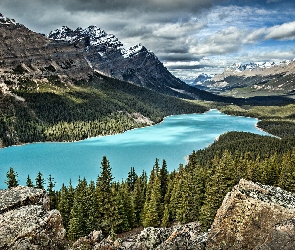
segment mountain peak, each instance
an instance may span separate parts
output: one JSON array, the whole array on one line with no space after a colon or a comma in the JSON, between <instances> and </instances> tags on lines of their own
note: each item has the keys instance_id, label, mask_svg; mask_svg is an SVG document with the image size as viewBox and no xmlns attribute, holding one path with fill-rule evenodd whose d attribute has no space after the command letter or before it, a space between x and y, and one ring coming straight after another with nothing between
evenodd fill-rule
<instances>
[{"instance_id":1,"label":"mountain peak","mask_svg":"<svg viewBox=\"0 0 295 250\"><path fill-rule=\"evenodd\" d=\"M79 27L75 30L70 29L66 26L64 26L49 33L48 38L55 40L61 40L66 41L71 43L75 43L81 41L81 40L85 40L85 45L87 46L91 46L109 48L117 48L123 46L123 44L113 35L112 34L108 35L105 31L100 28L96 26L92 25L84 29L80 27Z\"/></svg>"},{"instance_id":2,"label":"mountain peak","mask_svg":"<svg viewBox=\"0 0 295 250\"><path fill-rule=\"evenodd\" d=\"M139 53L140 52L149 51L140 43L136 45L131 47L128 49L121 49L121 52L124 58L128 58L133 56Z\"/></svg>"},{"instance_id":3,"label":"mountain peak","mask_svg":"<svg viewBox=\"0 0 295 250\"><path fill-rule=\"evenodd\" d=\"M14 19L11 19L4 16L0 13L0 24L10 25L11 24L16 25L16 23Z\"/></svg>"}]
</instances>

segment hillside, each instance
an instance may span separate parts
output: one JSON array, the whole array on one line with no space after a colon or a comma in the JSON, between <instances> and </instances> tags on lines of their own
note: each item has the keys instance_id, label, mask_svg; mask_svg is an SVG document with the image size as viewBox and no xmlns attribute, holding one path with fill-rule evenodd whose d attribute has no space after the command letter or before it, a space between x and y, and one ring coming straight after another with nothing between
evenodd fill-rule
<instances>
[{"instance_id":1,"label":"hillside","mask_svg":"<svg viewBox=\"0 0 295 250\"><path fill-rule=\"evenodd\" d=\"M285 61L278 63L271 62L243 64L237 63L225 69L223 73L216 75L211 79L203 84L205 88L213 92L228 96L241 97L266 96L282 95L292 97L294 98L295 80L295 60L291 61Z\"/></svg>"},{"instance_id":2,"label":"hillside","mask_svg":"<svg viewBox=\"0 0 295 250\"><path fill-rule=\"evenodd\" d=\"M149 50L140 43L129 48L124 48L123 43L119 41L117 37L111 34L108 34L103 30L95 26L90 26L84 29L80 28L73 30L66 26L64 26L49 33L48 37L56 42L66 42L70 45L78 47L83 51L83 55L94 70L107 76L126 81L142 86L160 93L187 99L195 99L215 101L227 101L227 99L212 94L189 86L171 74L153 52Z\"/></svg>"}]
</instances>

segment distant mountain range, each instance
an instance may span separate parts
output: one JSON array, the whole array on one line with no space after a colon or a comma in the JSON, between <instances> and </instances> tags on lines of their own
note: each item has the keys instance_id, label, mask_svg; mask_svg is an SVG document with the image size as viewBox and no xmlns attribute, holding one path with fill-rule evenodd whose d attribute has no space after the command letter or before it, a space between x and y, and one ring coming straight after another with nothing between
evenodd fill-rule
<instances>
[{"instance_id":1,"label":"distant mountain range","mask_svg":"<svg viewBox=\"0 0 295 250\"><path fill-rule=\"evenodd\" d=\"M240 63L236 63L226 68L223 73L216 75L210 79L207 79L202 83L201 88L219 94L237 97L243 97L273 95L282 95L293 96L295 92L295 59L293 60L288 60L277 63L273 62L262 62L242 64Z\"/></svg>"}]
</instances>

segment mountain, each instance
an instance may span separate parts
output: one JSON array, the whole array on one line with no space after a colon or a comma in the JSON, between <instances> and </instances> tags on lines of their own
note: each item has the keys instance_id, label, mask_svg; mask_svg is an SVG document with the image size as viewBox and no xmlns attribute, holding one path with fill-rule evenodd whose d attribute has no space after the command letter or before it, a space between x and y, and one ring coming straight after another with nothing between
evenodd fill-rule
<instances>
[{"instance_id":1,"label":"mountain","mask_svg":"<svg viewBox=\"0 0 295 250\"><path fill-rule=\"evenodd\" d=\"M67 79L71 78L80 79L87 79L93 72L93 71L84 58L82 53L76 48L66 43L56 42L51 40L40 34L30 31L29 29L13 20L0 15L0 32L1 36L0 41L0 66L4 73L6 72L23 73L27 76L37 78L58 75L62 78ZM2 74L1 79L2 84L4 83Z\"/></svg>"},{"instance_id":2,"label":"mountain","mask_svg":"<svg viewBox=\"0 0 295 250\"><path fill-rule=\"evenodd\" d=\"M208 99L213 100L219 98L217 97L189 86L171 74L159 60L155 54L140 44L134 46L127 49L123 47L123 45L114 35L110 35L95 26L90 26L84 29L80 28L73 30L66 26L64 26L49 33L48 37L54 41L63 41L82 49L85 57L93 69L100 73L110 77L130 82L153 90L162 93L183 98L196 99Z\"/></svg>"},{"instance_id":3,"label":"mountain","mask_svg":"<svg viewBox=\"0 0 295 250\"><path fill-rule=\"evenodd\" d=\"M72 141L100 135L120 133L133 128L144 126L159 122L167 115L186 113L205 112L206 108L184 100L159 93L131 83L106 76L94 71L92 67L85 57L84 46L79 39L76 43L70 43L66 41L49 39L43 35L36 33L8 18L1 15L0 20L0 135L0 148L12 145L40 141ZM105 37L104 45L116 47L115 41L101 31L101 36ZM129 50L128 54L136 53L136 49ZM96 29L96 38L100 32Z\"/></svg>"},{"instance_id":4,"label":"mountain","mask_svg":"<svg viewBox=\"0 0 295 250\"><path fill-rule=\"evenodd\" d=\"M229 95L237 97L245 97L263 95L282 95L293 96L295 88L295 60L288 60L277 63L271 62L261 62L244 64L236 63L226 68L223 73L215 75L211 80L202 84L212 92L216 92L225 95Z\"/></svg>"}]
</instances>

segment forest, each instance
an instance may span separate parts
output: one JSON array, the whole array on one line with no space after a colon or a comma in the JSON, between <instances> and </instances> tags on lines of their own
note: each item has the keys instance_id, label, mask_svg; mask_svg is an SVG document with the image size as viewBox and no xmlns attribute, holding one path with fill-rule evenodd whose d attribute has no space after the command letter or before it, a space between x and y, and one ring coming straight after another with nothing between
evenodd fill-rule
<instances>
[{"instance_id":1,"label":"forest","mask_svg":"<svg viewBox=\"0 0 295 250\"><path fill-rule=\"evenodd\" d=\"M202 150L192 152L186 165L179 165L178 169L170 173L167 170L167 165L165 159L161 162L157 158L150 174L144 172L137 174L131 167L126 180L119 182L113 180L111 164L105 155L101 163L101 170L96 180L88 182L85 178L80 178L76 187L72 186L71 181L68 185L63 184L61 190L55 190L54 177L50 175L45 186L45 180L39 171L34 183L29 175L26 184L27 186L46 189L50 198L50 209L58 208L62 216L68 239L72 241L87 235L94 230L101 230L115 238L117 234L139 227L166 227L176 223L187 223L193 221L200 221L204 230L208 229L213 221L216 212L225 196L241 178L268 185L277 186L295 193L295 138L280 139L268 136L263 136L242 132L230 132L223 135L210 146ZM11 167L7 174L6 184L10 187L18 186L17 174Z\"/></svg>"},{"instance_id":2,"label":"forest","mask_svg":"<svg viewBox=\"0 0 295 250\"><path fill-rule=\"evenodd\" d=\"M58 77L49 77L48 82L37 82L24 78L20 78L17 82L9 81L5 81L10 90L10 95L0 92L0 146L4 147L14 145L32 142L47 141L76 141L95 136L121 133L130 129L148 125L147 123L136 120L138 114L148 119L152 123L158 123L166 116L174 114L195 113L202 113L209 109L204 106L174 97L161 94L133 84L114 79L104 77L97 74L88 81L75 82L75 84L61 82Z\"/></svg>"}]
</instances>

